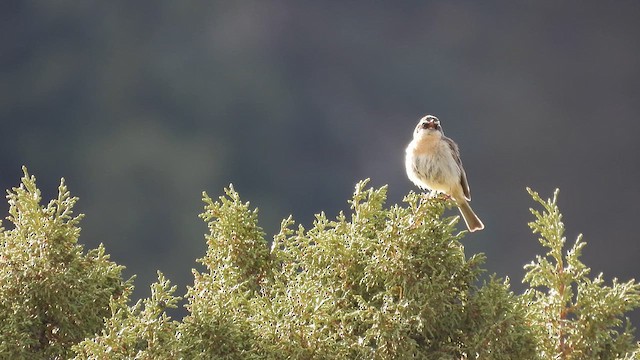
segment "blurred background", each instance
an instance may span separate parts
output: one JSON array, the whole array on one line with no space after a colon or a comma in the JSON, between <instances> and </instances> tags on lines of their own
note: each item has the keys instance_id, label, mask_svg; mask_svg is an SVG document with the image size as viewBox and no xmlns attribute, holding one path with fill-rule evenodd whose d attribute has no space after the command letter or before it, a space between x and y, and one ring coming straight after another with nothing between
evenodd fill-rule
<instances>
[{"instance_id":1,"label":"blurred background","mask_svg":"<svg viewBox=\"0 0 640 360\"><path fill-rule=\"evenodd\" d=\"M260 209L260 221L270 239L279 228L280 220L290 214L306 227L322 209L331 217L346 209L356 181L369 177L375 188L389 183L389 204L400 203L407 192L416 189L404 175L404 149L419 118L429 112L441 118L446 134L459 143L473 196L473 207L487 228L464 238L468 253L486 252L488 271L511 278L515 292L522 291L523 267L543 251L527 224L533 202L524 189L529 185L547 199L558 186L569 243L581 232L588 243L582 260L597 273L624 281L640 277L640 240L636 229L640 208L640 20L640 2L483 2L461 1L422 2L192 1L9 1L0 2L0 188L18 186L23 163L35 175L47 201L54 196L61 177L65 178L73 195L81 197L75 211L86 214L80 242L90 249L104 243L113 260L127 267L126 276L137 274L135 297L147 296L159 269L184 291L192 281L191 271L205 252L206 225L198 217L203 189L215 198L232 182L243 198ZM7 214L8 204L3 200L0 214Z\"/></svg>"}]
</instances>

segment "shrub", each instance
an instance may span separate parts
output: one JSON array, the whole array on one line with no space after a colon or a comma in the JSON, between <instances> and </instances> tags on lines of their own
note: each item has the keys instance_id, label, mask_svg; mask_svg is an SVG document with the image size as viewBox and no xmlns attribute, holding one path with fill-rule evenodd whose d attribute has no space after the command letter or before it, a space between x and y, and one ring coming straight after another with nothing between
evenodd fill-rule
<instances>
[{"instance_id":1,"label":"shrub","mask_svg":"<svg viewBox=\"0 0 640 360\"><path fill-rule=\"evenodd\" d=\"M605 285L602 274L590 279L588 267L578 259L585 244L580 236L564 255L565 237L556 194L544 202L536 192L528 191L544 210L532 210L535 219L530 226L547 252L528 265L524 281L531 286L522 296L512 293L508 280L483 275L483 254L466 255L461 241L466 233L455 230L457 218L443 215L453 202L410 192L402 205L386 206L386 187L373 190L360 181L350 202L351 211L331 219L321 212L308 230L288 218L282 222L280 231L270 243L258 223L258 213L230 187L215 201L204 193L205 210L201 217L208 223L207 252L200 261L205 270L194 272L194 282L185 295L189 314L180 321L172 320L164 310L178 306L177 290L160 272L149 297L130 306L131 282L121 280L121 267L109 261L102 246L85 254L77 243L79 218L70 212L75 202L62 181L57 198L44 207L35 180L25 172L21 186L9 192L11 230L2 230L0 289L0 358L27 359L153 359L637 359L640 353L631 325L623 316L640 305L640 286L633 281Z\"/></svg>"},{"instance_id":2,"label":"shrub","mask_svg":"<svg viewBox=\"0 0 640 360\"><path fill-rule=\"evenodd\" d=\"M78 198L71 197L63 179L58 189L58 197L45 206L41 205L41 194L36 185L35 178L25 170L21 185L8 192L10 229L0 228L0 359L59 359L68 358L72 355L71 346L98 331L104 326L104 317L109 316L109 298L120 299L131 286L130 281L123 281L121 275L123 267L111 262L102 245L85 253L82 246L77 243L80 232L78 225L81 216L74 216L72 209Z\"/></svg>"}]
</instances>

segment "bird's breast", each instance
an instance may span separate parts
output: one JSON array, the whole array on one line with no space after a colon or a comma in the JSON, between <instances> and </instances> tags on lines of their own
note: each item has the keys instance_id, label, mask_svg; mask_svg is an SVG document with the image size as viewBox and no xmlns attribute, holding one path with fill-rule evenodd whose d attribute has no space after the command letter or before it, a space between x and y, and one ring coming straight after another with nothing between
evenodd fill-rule
<instances>
[{"instance_id":1,"label":"bird's breast","mask_svg":"<svg viewBox=\"0 0 640 360\"><path fill-rule=\"evenodd\" d=\"M452 187L459 184L461 173L459 167L454 158L451 150L447 143L443 141L438 141L434 142L420 142L407 149L407 167L411 166L406 170L413 172L413 176L409 176L417 185L431 189L448 193Z\"/></svg>"}]
</instances>

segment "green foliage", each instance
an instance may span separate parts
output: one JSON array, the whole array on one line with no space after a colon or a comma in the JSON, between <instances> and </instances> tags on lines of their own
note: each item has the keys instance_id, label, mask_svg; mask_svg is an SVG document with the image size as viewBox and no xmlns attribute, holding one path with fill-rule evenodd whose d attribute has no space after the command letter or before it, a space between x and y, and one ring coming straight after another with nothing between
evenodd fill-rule
<instances>
[{"instance_id":1,"label":"green foliage","mask_svg":"<svg viewBox=\"0 0 640 360\"><path fill-rule=\"evenodd\" d=\"M109 298L121 298L130 284L121 280L122 267L110 261L102 246L85 254L82 247L77 242L80 231L78 224L81 216L74 216L72 210L77 198L71 197L63 179L58 189L58 197L43 207L40 203L42 199L34 178L24 170L21 186L8 192L10 230L0 228L0 359L50 359L67 358L72 354L71 346L102 328L103 318L109 314Z\"/></svg>"},{"instance_id":2,"label":"green foliage","mask_svg":"<svg viewBox=\"0 0 640 360\"><path fill-rule=\"evenodd\" d=\"M249 303L259 292L269 272L269 252L264 233L257 223L257 210L251 210L248 203L242 203L237 192L231 187L226 190L227 197L220 197L216 203L204 192L205 211L201 216L208 224L210 232L206 237L208 248L205 258L198 260L208 269L204 274L194 270L194 285L188 291L187 295L189 315L184 320L180 328L185 357L191 359L236 359L245 358L255 342L249 320L252 308Z\"/></svg>"},{"instance_id":3,"label":"green foliage","mask_svg":"<svg viewBox=\"0 0 640 360\"><path fill-rule=\"evenodd\" d=\"M466 258L460 240L462 233L454 234L455 218L442 218L446 204L439 199L431 199L411 193L406 198L407 207L394 206L385 210L386 188L365 190L366 182L360 182L350 203L352 212L349 220L342 212L335 220L328 220L324 214L318 214L312 228L308 230L299 225L296 230L292 218L284 220L269 252L263 233L257 224L257 216L232 188L226 190L227 196L214 203L205 195L206 211L203 217L209 221L208 252L202 261L208 268L207 274L196 273L195 285L188 293L190 315L184 321L180 329L187 358L270 359L454 359L482 356L486 359L535 358L534 341L524 323L524 309L509 291L508 286L493 279L481 290L475 286L483 259L481 254Z\"/></svg>"},{"instance_id":4,"label":"green foliage","mask_svg":"<svg viewBox=\"0 0 640 360\"><path fill-rule=\"evenodd\" d=\"M186 293L188 315L181 321L173 321L165 311L178 305L176 289L160 272L148 298L128 306L132 285L120 278L122 268L110 262L102 247L84 254L77 243L79 218L70 211L75 202L62 182L58 197L43 208L35 180L25 172L21 186L9 193L11 230L2 230L0 289L0 358L27 359L165 359L638 359L640 350L624 314L640 305L640 286L633 281L605 286L602 274L590 280L588 268L578 259L585 243L580 239L564 254L564 228L557 205L557 191L548 202L529 190L545 211L531 210L537 219L530 225L548 252L529 265L524 280L532 286L524 295L513 295L508 281L491 276L482 280L483 254L466 257L461 240L466 232L455 231L457 217L444 217L444 211L454 203L409 192L403 204L386 207L386 188L366 188L367 181L359 182L350 203L351 211L330 220L321 212L308 230L287 217L270 246L258 222L258 211L242 201L232 186L216 202L204 193L205 211L201 216L208 224L207 253L200 261L205 270L194 272L194 283Z\"/></svg>"},{"instance_id":5,"label":"green foliage","mask_svg":"<svg viewBox=\"0 0 640 360\"><path fill-rule=\"evenodd\" d=\"M562 253L565 247L564 226L557 204L558 189L552 199L545 201L534 191L527 189L531 196L544 207L544 212L530 209L537 220L529 224L534 233L540 234L539 242L548 250L545 257L537 256L536 261L526 266L527 272L524 281L530 284L532 288L525 293L524 299L529 308L529 318L533 326L537 328L540 353L546 358L574 360L581 359L620 359L640 358L639 347L633 340L633 331L628 320L623 321L624 314L640 306L640 285L631 280L623 284L614 279L611 286L605 286L602 273L594 279L587 278L590 271L579 259L582 250L586 244L581 235L565 254Z\"/></svg>"},{"instance_id":6,"label":"green foliage","mask_svg":"<svg viewBox=\"0 0 640 360\"><path fill-rule=\"evenodd\" d=\"M134 306L128 307L122 299L112 299L110 316L101 335L85 340L74 348L77 352L75 359L143 359L150 360L177 359L179 341L176 337L177 322L171 320L165 313L166 308L175 308L180 298L172 295L177 289L158 271L158 281L151 286L151 297L137 302Z\"/></svg>"}]
</instances>

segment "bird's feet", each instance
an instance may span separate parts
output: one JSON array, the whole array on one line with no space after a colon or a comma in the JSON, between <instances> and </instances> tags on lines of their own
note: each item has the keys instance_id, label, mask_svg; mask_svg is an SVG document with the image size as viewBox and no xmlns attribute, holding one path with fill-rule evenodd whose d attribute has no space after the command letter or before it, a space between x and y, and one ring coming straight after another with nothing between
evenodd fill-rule
<instances>
[{"instance_id":1,"label":"bird's feet","mask_svg":"<svg viewBox=\"0 0 640 360\"><path fill-rule=\"evenodd\" d=\"M433 190L428 190L426 189L424 190L429 192L424 193L424 198L427 199L431 199L435 198L440 199L446 201L451 199L452 197L449 195L445 193L440 192Z\"/></svg>"}]
</instances>

